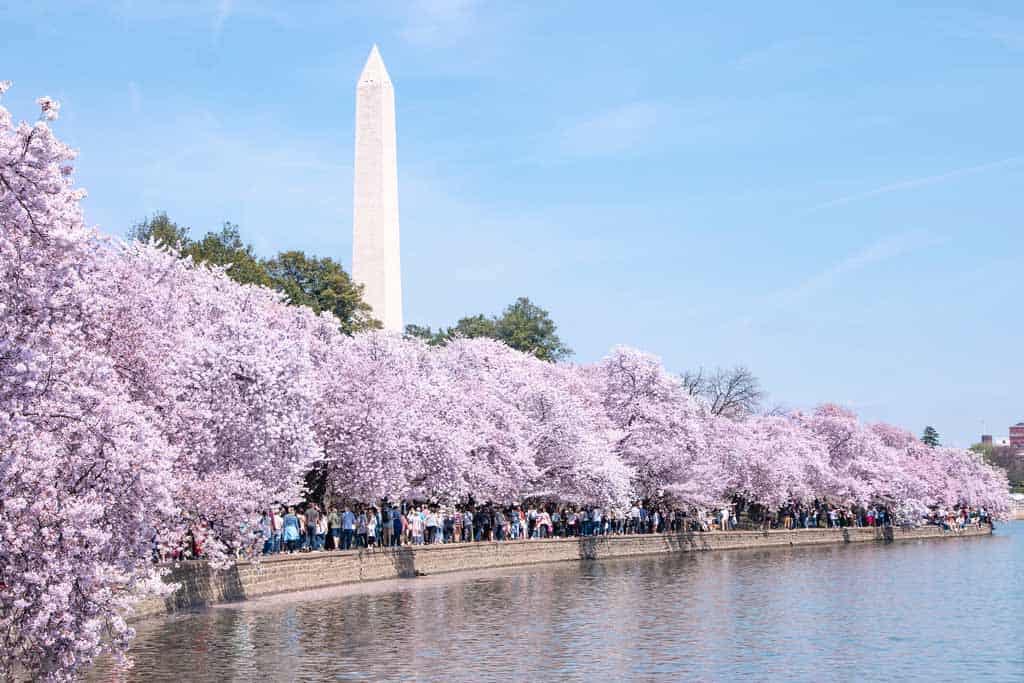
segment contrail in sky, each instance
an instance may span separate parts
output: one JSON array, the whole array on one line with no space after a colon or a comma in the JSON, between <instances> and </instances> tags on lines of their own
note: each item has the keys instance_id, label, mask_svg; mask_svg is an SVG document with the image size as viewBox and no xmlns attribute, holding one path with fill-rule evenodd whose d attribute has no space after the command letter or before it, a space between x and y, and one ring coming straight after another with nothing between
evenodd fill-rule
<instances>
[{"instance_id":1,"label":"contrail in sky","mask_svg":"<svg viewBox=\"0 0 1024 683\"><path fill-rule=\"evenodd\" d=\"M902 190L924 187L940 183L956 178L1007 167L1013 166L1024 160L1024 156L1014 156L1002 160L958 169L941 174L906 180L882 186L863 192L849 195L814 206L802 212L804 215L826 209Z\"/></svg>"}]
</instances>

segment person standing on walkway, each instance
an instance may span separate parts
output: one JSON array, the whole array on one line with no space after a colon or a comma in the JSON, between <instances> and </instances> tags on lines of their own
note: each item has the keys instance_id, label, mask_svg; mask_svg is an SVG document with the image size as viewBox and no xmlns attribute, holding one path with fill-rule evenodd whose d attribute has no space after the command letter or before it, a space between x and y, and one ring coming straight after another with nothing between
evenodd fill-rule
<instances>
[{"instance_id":1,"label":"person standing on walkway","mask_svg":"<svg viewBox=\"0 0 1024 683\"><path fill-rule=\"evenodd\" d=\"M272 536L272 547L271 552L275 554L282 552L283 538L283 519L285 512L283 508L271 508L270 512Z\"/></svg>"},{"instance_id":2,"label":"person standing on walkway","mask_svg":"<svg viewBox=\"0 0 1024 683\"><path fill-rule=\"evenodd\" d=\"M299 548L300 532L300 522L294 507L290 507L283 520L283 538L289 553L293 553Z\"/></svg>"},{"instance_id":3,"label":"person standing on walkway","mask_svg":"<svg viewBox=\"0 0 1024 683\"><path fill-rule=\"evenodd\" d=\"M470 542L474 540L474 516L472 510L468 507L463 511L462 538L462 542Z\"/></svg>"},{"instance_id":4,"label":"person standing on walkway","mask_svg":"<svg viewBox=\"0 0 1024 683\"><path fill-rule=\"evenodd\" d=\"M380 529L381 533L381 547L390 547L391 543L393 523L392 522L392 508L386 502L382 504L381 525Z\"/></svg>"},{"instance_id":5,"label":"person standing on walkway","mask_svg":"<svg viewBox=\"0 0 1024 683\"><path fill-rule=\"evenodd\" d=\"M341 546L341 517L339 512L334 506L330 506L327 519L328 521L328 528L333 550L339 550Z\"/></svg>"},{"instance_id":6,"label":"person standing on walkway","mask_svg":"<svg viewBox=\"0 0 1024 683\"><path fill-rule=\"evenodd\" d=\"M475 512L473 522L474 536L474 540L478 542L482 540L486 540L486 533L484 527L485 512L482 507L478 507Z\"/></svg>"},{"instance_id":7,"label":"person standing on walkway","mask_svg":"<svg viewBox=\"0 0 1024 683\"><path fill-rule=\"evenodd\" d=\"M368 527L368 519L366 510L364 509L358 513L356 524L356 548L363 548L367 547Z\"/></svg>"},{"instance_id":8,"label":"person standing on walkway","mask_svg":"<svg viewBox=\"0 0 1024 683\"><path fill-rule=\"evenodd\" d=\"M505 539L506 517L500 507L495 509L493 520L494 518L495 540L498 541L504 541Z\"/></svg>"},{"instance_id":9,"label":"person standing on walkway","mask_svg":"<svg viewBox=\"0 0 1024 683\"><path fill-rule=\"evenodd\" d=\"M456 543L463 541L463 530L464 516L462 510L457 505L451 513L453 526L451 542Z\"/></svg>"},{"instance_id":10,"label":"person standing on walkway","mask_svg":"<svg viewBox=\"0 0 1024 683\"><path fill-rule=\"evenodd\" d=\"M400 547L402 544L402 537L404 529L403 516L399 508L396 506L392 506L391 513L392 528L391 543L391 547Z\"/></svg>"},{"instance_id":11,"label":"person standing on walkway","mask_svg":"<svg viewBox=\"0 0 1024 683\"><path fill-rule=\"evenodd\" d=\"M342 542L342 549L347 550L351 548L356 525L356 517L347 504L341 516Z\"/></svg>"},{"instance_id":12,"label":"person standing on walkway","mask_svg":"<svg viewBox=\"0 0 1024 683\"><path fill-rule=\"evenodd\" d=\"M425 512L424 518L425 532L425 544L431 544L436 543L438 528L439 527L437 510L428 507Z\"/></svg>"},{"instance_id":13,"label":"person standing on walkway","mask_svg":"<svg viewBox=\"0 0 1024 683\"><path fill-rule=\"evenodd\" d=\"M300 538L298 544L298 551L303 552L306 550L308 541L306 524L305 523L305 514L303 507L301 512L298 508L295 512L299 522L299 528Z\"/></svg>"},{"instance_id":14,"label":"person standing on walkway","mask_svg":"<svg viewBox=\"0 0 1024 683\"><path fill-rule=\"evenodd\" d=\"M310 551L317 550L317 527L320 517L320 512L315 503L311 503L306 507L305 517L307 542L307 546Z\"/></svg>"},{"instance_id":15,"label":"person standing on walkway","mask_svg":"<svg viewBox=\"0 0 1024 683\"><path fill-rule=\"evenodd\" d=\"M421 510L417 508L412 511L409 516L411 535L413 545L423 545L423 537L425 525L425 520Z\"/></svg>"},{"instance_id":16,"label":"person standing on walkway","mask_svg":"<svg viewBox=\"0 0 1024 683\"><path fill-rule=\"evenodd\" d=\"M458 514L457 512L450 508L445 508L442 518L442 528L443 536L442 541L445 543L451 543L455 541L456 535L455 527Z\"/></svg>"},{"instance_id":17,"label":"person standing on walkway","mask_svg":"<svg viewBox=\"0 0 1024 683\"><path fill-rule=\"evenodd\" d=\"M376 508L372 508L366 511L366 542L368 548L376 546L377 542L378 520L378 514Z\"/></svg>"},{"instance_id":18,"label":"person standing on walkway","mask_svg":"<svg viewBox=\"0 0 1024 683\"><path fill-rule=\"evenodd\" d=\"M317 519L316 530L316 550L321 551L325 548L325 541L328 529L326 518L322 515Z\"/></svg>"},{"instance_id":19,"label":"person standing on walkway","mask_svg":"<svg viewBox=\"0 0 1024 683\"><path fill-rule=\"evenodd\" d=\"M269 512L265 511L261 516L259 524L259 531L260 537L263 542L261 553L263 555L269 555L272 545L272 535L270 517Z\"/></svg>"}]
</instances>

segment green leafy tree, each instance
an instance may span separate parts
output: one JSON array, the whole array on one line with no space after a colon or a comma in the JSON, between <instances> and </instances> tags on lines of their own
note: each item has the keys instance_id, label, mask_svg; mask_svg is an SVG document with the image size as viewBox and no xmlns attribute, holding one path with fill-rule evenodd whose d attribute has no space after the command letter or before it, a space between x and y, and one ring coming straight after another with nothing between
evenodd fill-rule
<instances>
[{"instance_id":1,"label":"green leafy tree","mask_svg":"<svg viewBox=\"0 0 1024 683\"><path fill-rule=\"evenodd\" d=\"M189 256L196 262L202 262L228 267L227 274L230 278L242 284L254 284L264 286L272 286L272 280L262 262L256 257L252 245L242 241L237 225L226 221L219 232L208 232L201 240L191 242L183 251L183 256Z\"/></svg>"},{"instance_id":2,"label":"green leafy tree","mask_svg":"<svg viewBox=\"0 0 1024 683\"><path fill-rule=\"evenodd\" d=\"M370 306L362 300L362 286L354 282L339 263L328 257L321 258L306 255L303 251L285 251L262 264L275 288L284 293L292 304L308 306L317 312L329 311L342 321L342 331L348 334L381 327L380 323L372 318Z\"/></svg>"},{"instance_id":3,"label":"green leafy tree","mask_svg":"<svg viewBox=\"0 0 1024 683\"><path fill-rule=\"evenodd\" d=\"M460 319L455 326L447 329L443 334L444 340L455 338L478 338L482 337L491 338L498 338L494 320L483 315L483 314L465 317Z\"/></svg>"},{"instance_id":4,"label":"green leafy tree","mask_svg":"<svg viewBox=\"0 0 1024 683\"><path fill-rule=\"evenodd\" d=\"M424 326L413 324L406 324L404 332L405 337L410 338L422 339L429 344L436 344L436 338L437 336L429 326Z\"/></svg>"},{"instance_id":5,"label":"green leafy tree","mask_svg":"<svg viewBox=\"0 0 1024 683\"><path fill-rule=\"evenodd\" d=\"M451 339L484 337L500 340L512 348L534 355L543 360L553 362L569 357L573 353L560 339L556 333L557 327L546 310L535 305L528 298L522 297L505 309L501 316L488 316L481 314L461 318L454 326L433 332L430 327L409 324L404 331L407 336L421 338L433 345L442 345Z\"/></svg>"},{"instance_id":6,"label":"green leafy tree","mask_svg":"<svg viewBox=\"0 0 1024 683\"><path fill-rule=\"evenodd\" d=\"M146 242L154 240L161 246L179 247L185 247L191 244L188 228L177 224L170 220L165 212L157 212L152 217L135 224L128 233L128 239Z\"/></svg>"},{"instance_id":7,"label":"green leafy tree","mask_svg":"<svg viewBox=\"0 0 1024 683\"><path fill-rule=\"evenodd\" d=\"M926 426L921 437L921 441L925 444L931 447L936 447L940 445L940 437L938 432L931 426Z\"/></svg>"},{"instance_id":8,"label":"green leafy tree","mask_svg":"<svg viewBox=\"0 0 1024 683\"><path fill-rule=\"evenodd\" d=\"M309 256L300 251L287 251L265 260L257 257L252 245L244 242L237 225L226 221L218 232L209 232L199 240L189 238L189 229L172 222L165 212L160 212L135 225L128 233L128 238L143 241L154 240L161 245L178 247L182 257L189 257L195 262L228 267L226 274L238 283L270 287L285 294L293 305L308 306L317 312L330 311L341 321L341 330L347 334L380 327L380 323L372 318L370 306L362 300L362 287L354 282L341 265L332 259Z\"/></svg>"},{"instance_id":9,"label":"green leafy tree","mask_svg":"<svg viewBox=\"0 0 1024 683\"><path fill-rule=\"evenodd\" d=\"M495 336L512 348L534 355L542 360L553 362L566 358L572 354L572 350L561 341L556 332L557 327L546 310L535 305L527 297L520 297L514 303L507 307L501 317L494 320Z\"/></svg>"}]
</instances>

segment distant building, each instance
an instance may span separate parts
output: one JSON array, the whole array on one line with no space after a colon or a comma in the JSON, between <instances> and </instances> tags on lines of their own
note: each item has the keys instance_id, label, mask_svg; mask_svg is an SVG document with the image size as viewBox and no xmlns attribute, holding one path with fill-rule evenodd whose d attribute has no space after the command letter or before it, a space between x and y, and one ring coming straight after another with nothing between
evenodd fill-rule
<instances>
[{"instance_id":1,"label":"distant building","mask_svg":"<svg viewBox=\"0 0 1024 683\"><path fill-rule=\"evenodd\" d=\"M1015 425L1009 427L1009 445L1014 448L1024 449L1024 422L1019 422Z\"/></svg>"},{"instance_id":2,"label":"distant building","mask_svg":"<svg viewBox=\"0 0 1024 683\"><path fill-rule=\"evenodd\" d=\"M1007 447L1011 445L1010 437L994 437L991 435L981 435L981 444L996 447Z\"/></svg>"},{"instance_id":3,"label":"distant building","mask_svg":"<svg viewBox=\"0 0 1024 683\"><path fill-rule=\"evenodd\" d=\"M1016 519L1024 519L1024 494L1018 493L1012 493L1010 496L1010 512L1012 517Z\"/></svg>"}]
</instances>

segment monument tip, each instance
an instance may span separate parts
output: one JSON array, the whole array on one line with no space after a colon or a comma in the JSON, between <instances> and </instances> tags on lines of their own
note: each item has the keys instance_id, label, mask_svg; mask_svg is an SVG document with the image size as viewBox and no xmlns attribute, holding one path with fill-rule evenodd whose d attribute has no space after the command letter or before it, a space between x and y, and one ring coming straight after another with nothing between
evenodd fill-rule
<instances>
[{"instance_id":1,"label":"monument tip","mask_svg":"<svg viewBox=\"0 0 1024 683\"><path fill-rule=\"evenodd\" d=\"M369 54L359 79L359 84L368 83L390 83L390 78L384 63L377 44L375 42L372 46Z\"/></svg>"}]
</instances>

